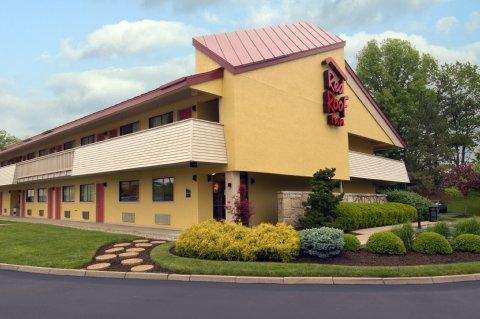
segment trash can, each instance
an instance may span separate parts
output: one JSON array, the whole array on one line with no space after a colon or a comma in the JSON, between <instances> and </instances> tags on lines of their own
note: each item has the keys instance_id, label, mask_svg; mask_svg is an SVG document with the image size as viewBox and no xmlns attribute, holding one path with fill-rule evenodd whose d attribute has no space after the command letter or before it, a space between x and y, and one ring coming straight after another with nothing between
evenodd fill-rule
<instances>
[{"instance_id":1,"label":"trash can","mask_svg":"<svg viewBox=\"0 0 480 319\"><path fill-rule=\"evenodd\" d=\"M430 222L434 222L437 221L439 208L437 207L439 206L430 206L428 212L428 217Z\"/></svg>"}]
</instances>

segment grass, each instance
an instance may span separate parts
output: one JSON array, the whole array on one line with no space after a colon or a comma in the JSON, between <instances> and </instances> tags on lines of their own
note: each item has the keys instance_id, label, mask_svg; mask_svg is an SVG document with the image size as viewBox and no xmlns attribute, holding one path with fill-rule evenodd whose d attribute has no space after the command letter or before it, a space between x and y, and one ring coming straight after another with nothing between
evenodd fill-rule
<instances>
[{"instance_id":1,"label":"grass","mask_svg":"<svg viewBox=\"0 0 480 319\"><path fill-rule=\"evenodd\" d=\"M97 231L90 231L50 225L25 223L21 222L1 222L7 224L0 227L0 262L5 263L47 267L60 268L80 268L90 261L97 249L106 244L113 242L119 242L133 239L137 237L126 235L105 233Z\"/></svg>"},{"instance_id":2,"label":"grass","mask_svg":"<svg viewBox=\"0 0 480 319\"><path fill-rule=\"evenodd\" d=\"M475 262L413 266L353 266L298 263L260 262L218 261L179 257L172 254L169 251L173 244L157 246L151 253L151 257L159 266L168 271L176 273L191 274L226 275L253 276L278 276L282 277L297 276L324 276L347 277L406 277L452 275L459 274L480 273L480 262Z\"/></svg>"},{"instance_id":3,"label":"grass","mask_svg":"<svg viewBox=\"0 0 480 319\"><path fill-rule=\"evenodd\" d=\"M463 215L464 211L464 202L463 198L450 198L445 201L448 207L448 213L451 214ZM480 193L477 192L472 194L469 198L467 204L467 211L470 216L477 215L475 216L480 216Z\"/></svg>"}]
</instances>

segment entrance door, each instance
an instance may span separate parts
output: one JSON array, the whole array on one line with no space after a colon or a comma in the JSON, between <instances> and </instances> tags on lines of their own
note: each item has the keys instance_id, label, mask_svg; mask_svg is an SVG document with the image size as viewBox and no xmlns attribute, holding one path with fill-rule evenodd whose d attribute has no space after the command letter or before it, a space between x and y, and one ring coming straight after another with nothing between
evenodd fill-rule
<instances>
[{"instance_id":1,"label":"entrance door","mask_svg":"<svg viewBox=\"0 0 480 319\"><path fill-rule=\"evenodd\" d=\"M226 220L226 212L225 207L226 203L225 198L225 174L214 174L212 183L213 191L213 218L217 220Z\"/></svg>"},{"instance_id":2,"label":"entrance door","mask_svg":"<svg viewBox=\"0 0 480 319\"><path fill-rule=\"evenodd\" d=\"M48 188L47 207L47 211L48 219L52 219L53 218L54 202L54 189L50 187Z\"/></svg>"},{"instance_id":3,"label":"entrance door","mask_svg":"<svg viewBox=\"0 0 480 319\"><path fill-rule=\"evenodd\" d=\"M61 202L62 198L61 193L61 189L60 187L56 187L55 190L55 219L60 220L61 218Z\"/></svg>"},{"instance_id":4,"label":"entrance door","mask_svg":"<svg viewBox=\"0 0 480 319\"><path fill-rule=\"evenodd\" d=\"M193 108L189 107L178 111L178 121L179 121L191 118L192 116L192 109Z\"/></svg>"},{"instance_id":5,"label":"entrance door","mask_svg":"<svg viewBox=\"0 0 480 319\"><path fill-rule=\"evenodd\" d=\"M21 191L20 192L20 215L21 217L25 217L25 213L26 199L26 192L27 191L23 190Z\"/></svg>"},{"instance_id":6,"label":"entrance door","mask_svg":"<svg viewBox=\"0 0 480 319\"><path fill-rule=\"evenodd\" d=\"M11 191L10 194L10 214L13 216L20 216L20 191Z\"/></svg>"},{"instance_id":7,"label":"entrance door","mask_svg":"<svg viewBox=\"0 0 480 319\"><path fill-rule=\"evenodd\" d=\"M104 223L104 219L105 201L105 188L103 183L99 184L96 184L96 222L99 223Z\"/></svg>"}]
</instances>

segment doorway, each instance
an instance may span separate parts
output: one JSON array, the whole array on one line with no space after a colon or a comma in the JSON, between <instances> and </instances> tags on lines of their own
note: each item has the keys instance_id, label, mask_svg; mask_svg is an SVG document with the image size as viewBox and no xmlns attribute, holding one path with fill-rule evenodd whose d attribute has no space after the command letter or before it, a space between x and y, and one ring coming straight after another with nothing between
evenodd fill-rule
<instances>
[{"instance_id":1,"label":"doorway","mask_svg":"<svg viewBox=\"0 0 480 319\"><path fill-rule=\"evenodd\" d=\"M218 221L226 219L226 211L225 204L226 206L225 193L225 174L221 173L222 174L216 174L212 176L213 203L213 218Z\"/></svg>"},{"instance_id":2,"label":"doorway","mask_svg":"<svg viewBox=\"0 0 480 319\"><path fill-rule=\"evenodd\" d=\"M17 190L15 191L11 191L10 194L10 215L13 216L19 217L20 215L20 200L21 196L20 195L21 191Z\"/></svg>"},{"instance_id":3,"label":"doorway","mask_svg":"<svg viewBox=\"0 0 480 319\"><path fill-rule=\"evenodd\" d=\"M96 222L99 223L104 223L105 205L105 187L103 183L98 183L100 184L96 184Z\"/></svg>"}]
</instances>

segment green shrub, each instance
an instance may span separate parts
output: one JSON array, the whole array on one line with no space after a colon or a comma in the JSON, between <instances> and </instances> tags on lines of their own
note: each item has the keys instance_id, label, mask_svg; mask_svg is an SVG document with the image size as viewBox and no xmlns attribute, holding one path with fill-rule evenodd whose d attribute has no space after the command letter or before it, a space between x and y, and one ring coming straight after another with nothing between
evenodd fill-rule
<instances>
[{"instance_id":1,"label":"green shrub","mask_svg":"<svg viewBox=\"0 0 480 319\"><path fill-rule=\"evenodd\" d=\"M393 229L391 231L400 238L403 242L406 248L406 249L411 250L415 232L410 222L406 222L402 226L396 227Z\"/></svg>"},{"instance_id":2,"label":"green shrub","mask_svg":"<svg viewBox=\"0 0 480 319\"><path fill-rule=\"evenodd\" d=\"M471 218L459 221L454 224L453 237L456 237L462 234L471 234L480 235L480 220L477 218Z\"/></svg>"},{"instance_id":3,"label":"green shrub","mask_svg":"<svg viewBox=\"0 0 480 319\"><path fill-rule=\"evenodd\" d=\"M425 229L428 231L437 233L445 237L445 238L449 238L451 235L451 233L450 228L446 222L437 222L436 224L429 226Z\"/></svg>"},{"instance_id":4,"label":"green shrub","mask_svg":"<svg viewBox=\"0 0 480 319\"><path fill-rule=\"evenodd\" d=\"M450 244L446 238L438 233L426 231L418 235L414 241L412 246L414 251L419 253L431 255L438 254L452 254L452 248Z\"/></svg>"},{"instance_id":5,"label":"green shrub","mask_svg":"<svg viewBox=\"0 0 480 319\"><path fill-rule=\"evenodd\" d=\"M373 253L380 254L398 255L402 255L406 253L406 249L404 244L398 236L391 232L381 232L372 234L369 238L366 245L368 251Z\"/></svg>"},{"instance_id":6,"label":"green shrub","mask_svg":"<svg viewBox=\"0 0 480 319\"><path fill-rule=\"evenodd\" d=\"M209 220L193 226L183 231L176 242L175 247L178 254L182 256L218 260L239 260L244 261L267 260L272 260L289 261L299 254L300 246L300 239L298 233L291 226L284 224L270 225L272 224L262 224L251 228L236 224Z\"/></svg>"},{"instance_id":7,"label":"green shrub","mask_svg":"<svg viewBox=\"0 0 480 319\"><path fill-rule=\"evenodd\" d=\"M339 255L344 246L343 231L338 229L326 227L322 227L320 228L313 228L300 231L299 233L301 241L301 251L304 253L312 256L316 256L320 258L326 258L334 256Z\"/></svg>"},{"instance_id":8,"label":"green shrub","mask_svg":"<svg viewBox=\"0 0 480 319\"><path fill-rule=\"evenodd\" d=\"M457 236L454 240L452 244L453 249L457 251L480 253L480 237L479 235L469 234L464 234Z\"/></svg>"},{"instance_id":9,"label":"green shrub","mask_svg":"<svg viewBox=\"0 0 480 319\"><path fill-rule=\"evenodd\" d=\"M428 207L432 206L432 202L428 199L414 192L398 190L394 190L390 191L383 192L387 195L387 200L390 202L394 202L406 204L410 205L416 208L421 215L425 217L428 215Z\"/></svg>"},{"instance_id":10,"label":"green shrub","mask_svg":"<svg viewBox=\"0 0 480 319\"><path fill-rule=\"evenodd\" d=\"M361 203L340 203L338 207L338 218L333 222L332 226L338 228L345 230L343 231L383 226L390 225L401 224L406 222L410 222L415 220L417 216L416 209L412 206L399 203L381 203L377 204Z\"/></svg>"},{"instance_id":11,"label":"green shrub","mask_svg":"<svg viewBox=\"0 0 480 319\"><path fill-rule=\"evenodd\" d=\"M360 249L361 245L361 244L358 238L355 236L351 234L344 234L343 237L345 244L343 248L344 251L357 251Z\"/></svg>"}]
</instances>

